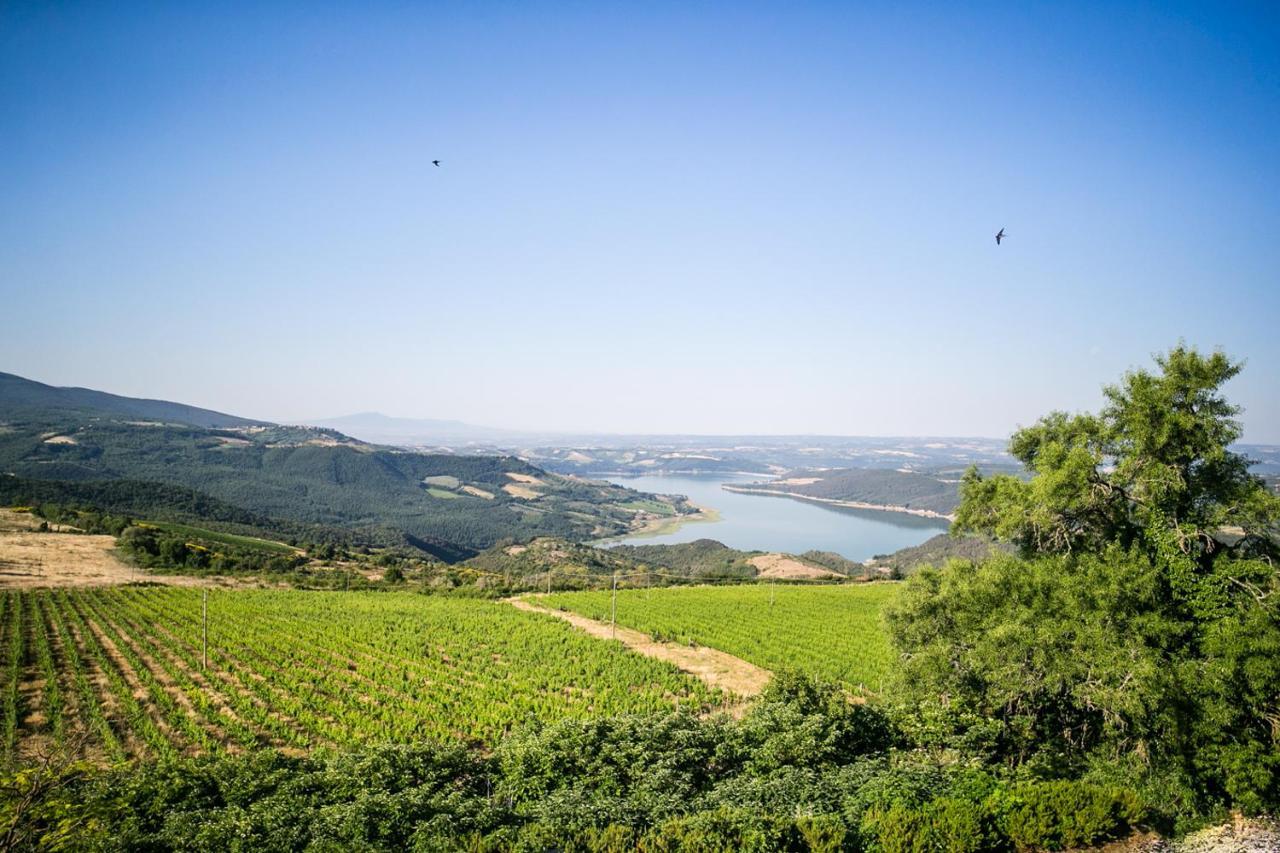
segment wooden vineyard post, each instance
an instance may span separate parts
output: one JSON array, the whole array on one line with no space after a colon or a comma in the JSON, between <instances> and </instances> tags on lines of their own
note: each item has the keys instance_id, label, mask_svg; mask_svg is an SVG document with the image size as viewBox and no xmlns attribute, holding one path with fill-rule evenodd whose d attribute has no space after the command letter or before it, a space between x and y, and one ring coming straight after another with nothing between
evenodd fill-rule
<instances>
[{"instance_id":1,"label":"wooden vineyard post","mask_svg":"<svg viewBox=\"0 0 1280 853\"><path fill-rule=\"evenodd\" d=\"M208 590L206 586L203 591L202 609L203 635L202 670L207 670L208 646Z\"/></svg>"},{"instance_id":2,"label":"wooden vineyard post","mask_svg":"<svg viewBox=\"0 0 1280 853\"><path fill-rule=\"evenodd\" d=\"M770 587L770 604L771 608L774 604L775 598L775 594L776 580L771 578Z\"/></svg>"},{"instance_id":3,"label":"wooden vineyard post","mask_svg":"<svg viewBox=\"0 0 1280 853\"><path fill-rule=\"evenodd\" d=\"M548 568L547 589L547 594L550 595L552 591L552 578L553 570L550 568Z\"/></svg>"},{"instance_id":4,"label":"wooden vineyard post","mask_svg":"<svg viewBox=\"0 0 1280 853\"><path fill-rule=\"evenodd\" d=\"M611 637L616 640L616 613L617 591L617 572L615 571L613 575L612 584L611 611Z\"/></svg>"}]
</instances>

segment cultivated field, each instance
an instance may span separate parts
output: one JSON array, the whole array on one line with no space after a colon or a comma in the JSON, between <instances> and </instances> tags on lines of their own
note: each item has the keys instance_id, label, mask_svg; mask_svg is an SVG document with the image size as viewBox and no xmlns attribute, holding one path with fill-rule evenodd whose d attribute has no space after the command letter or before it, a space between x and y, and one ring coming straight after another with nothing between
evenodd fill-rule
<instances>
[{"instance_id":1,"label":"cultivated field","mask_svg":"<svg viewBox=\"0 0 1280 853\"><path fill-rule=\"evenodd\" d=\"M149 587L0 592L0 764L29 759L54 745L80 745L91 758L106 759L234 751L264 744L291 749L428 739L492 742L511 727L534 719L553 720L682 707L706 710L723 704L723 695L671 666L584 635L556 618L520 611L507 604L394 593L311 593L269 590L210 591L207 669L202 666L201 590Z\"/></svg>"},{"instance_id":2,"label":"cultivated field","mask_svg":"<svg viewBox=\"0 0 1280 853\"><path fill-rule=\"evenodd\" d=\"M879 692L893 664L893 651L881 627L880 609L898 590L893 583L830 586L754 585L627 590L617 593L617 624L644 632L657 639L712 647L770 670L799 669L824 678L840 681L855 690ZM562 593L537 597L541 605L569 610L597 620L609 621L611 608L609 591Z\"/></svg>"}]
</instances>

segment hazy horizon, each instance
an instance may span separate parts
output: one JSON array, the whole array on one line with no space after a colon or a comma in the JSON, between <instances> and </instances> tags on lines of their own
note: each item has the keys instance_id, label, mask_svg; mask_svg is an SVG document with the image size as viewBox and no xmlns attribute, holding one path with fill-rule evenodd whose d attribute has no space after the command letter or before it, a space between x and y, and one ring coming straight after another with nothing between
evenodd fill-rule
<instances>
[{"instance_id":1,"label":"hazy horizon","mask_svg":"<svg viewBox=\"0 0 1280 853\"><path fill-rule=\"evenodd\" d=\"M39 381L179 402L287 424L366 411L542 433L1002 437L1052 410L1097 410L1102 387L1180 341L1247 362L1226 393L1243 408L1244 442L1280 444L1280 161L1273 150L1280 135L1280 13L1267 5L975 5L965 10L832 4L605 7L557 4L152 7L14 3L0 7L0 291L6 310L0 369Z\"/></svg>"}]
</instances>

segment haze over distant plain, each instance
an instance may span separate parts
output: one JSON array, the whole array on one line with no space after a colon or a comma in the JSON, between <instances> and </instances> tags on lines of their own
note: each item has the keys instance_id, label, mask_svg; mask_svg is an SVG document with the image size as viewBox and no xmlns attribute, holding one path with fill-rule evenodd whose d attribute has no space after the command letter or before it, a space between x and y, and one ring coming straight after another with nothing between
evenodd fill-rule
<instances>
[{"instance_id":1,"label":"haze over distant plain","mask_svg":"<svg viewBox=\"0 0 1280 853\"><path fill-rule=\"evenodd\" d=\"M365 410L529 430L659 433L1002 436L1051 409L1101 406L1100 386L1180 340L1248 361L1227 393L1244 407L1245 441L1280 443L1280 162L1273 145L1280 136L1280 15L1263 6L973 6L962 13L917 7L848 9L844 4L602 7L557 4L165 8L18 3L0 6L0 237L0 369L46 382L185 402L243 415L290 422Z\"/></svg>"}]
</instances>

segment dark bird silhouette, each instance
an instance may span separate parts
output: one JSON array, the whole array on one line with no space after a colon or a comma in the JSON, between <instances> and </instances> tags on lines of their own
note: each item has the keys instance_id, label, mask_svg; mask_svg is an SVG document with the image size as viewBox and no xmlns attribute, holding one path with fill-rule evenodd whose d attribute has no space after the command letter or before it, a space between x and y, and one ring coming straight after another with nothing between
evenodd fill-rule
<instances>
[{"instance_id":1,"label":"dark bird silhouette","mask_svg":"<svg viewBox=\"0 0 1280 853\"><path fill-rule=\"evenodd\" d=\"M439 167L440 165L440 161L438 160L434 160L430 162L432 162L434 166Z\"/></svg>"},{"instance_id":2,"label":"dark bird silhouette","mask_svg":"<svg viewBox=\"0 0 1280 853\"><path fill-rule=\"evenodd\" d=\"M1002 240L1005 235L1005 231L1002 227L999 232L995 235L995 239L998 245L1000 245Z\"/></svg>"}]
</instances>

